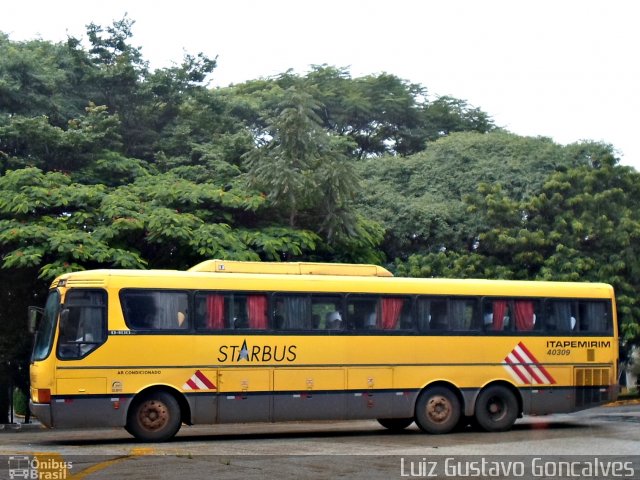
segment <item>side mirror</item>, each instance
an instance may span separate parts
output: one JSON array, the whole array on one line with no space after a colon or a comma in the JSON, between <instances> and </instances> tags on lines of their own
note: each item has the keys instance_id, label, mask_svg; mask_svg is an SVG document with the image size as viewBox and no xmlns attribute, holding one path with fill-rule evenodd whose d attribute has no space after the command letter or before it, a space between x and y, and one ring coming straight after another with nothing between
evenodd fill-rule
<instances>
[{"instance_id":1,"label":"side mirror","mask_svg":"<svg viewBox=\"0 0 640 480\"><path fill-rule=\"evenodd\" d=\"M44 310L41 308L33 306L28 306L28 329L29 333L33 334L37 329L39 323L39 319L43 314Z\"/></svg>"}]
</instances>

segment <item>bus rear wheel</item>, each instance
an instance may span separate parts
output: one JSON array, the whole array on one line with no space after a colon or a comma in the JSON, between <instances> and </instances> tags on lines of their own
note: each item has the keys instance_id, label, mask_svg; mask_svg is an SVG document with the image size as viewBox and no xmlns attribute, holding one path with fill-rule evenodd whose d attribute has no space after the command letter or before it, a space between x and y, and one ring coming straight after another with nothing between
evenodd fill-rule
<instances>
[{"instance_id":1,"label":"bus rear wheel","mask_svg":"<svg viewBox=\"0 0 640 480\"><path fill-rule=\"evenodd\" d=\"M475 410L475 418L479 426L485 430L491 432L497 432L509 430L515 422L518 416L518 402L513 392L506 387L499 385L494 385L482 390L476 401Z\"/></svg>"},{"instance_id":2,"label":"bus rear wheel","mask_svg":"<svg viewBox=\"0 0 640 480\"><path fill-rule=\"evenodd\" d=\"M377 419L378 423L382 426L392 431L400 431L406 428L414 422L414 420L411 416L410 418L385 418Z\"/></svg>"},{"instance_id":3,"label":"bus rear wheel","mask_svg":"<svg viewBox=\"0 0 640 480\"><path fill-rule=\"evenodd\" d=\"M166 392L159 391L148 393L134 400L129 410L127 419L126 430L137 439L148 442L159 442L166 441L174 437L181 425L181 413L179 405L176 399L170 394Z\"/></svg>"},{"instance_id":4,"label":"bus rear wheel","mask_svg":"<svg viewBox=\"0 0 640 480\"><path fill-rule=\"evenodd\" d=\"M419 428L427 433L438 434L448 433L455 428L459 421L461 413L461 407L460 402L455 393L446 387L436 386L427 389L419 396L416 405L416 410L415 421Z\"/></svg>"}]
</instances>

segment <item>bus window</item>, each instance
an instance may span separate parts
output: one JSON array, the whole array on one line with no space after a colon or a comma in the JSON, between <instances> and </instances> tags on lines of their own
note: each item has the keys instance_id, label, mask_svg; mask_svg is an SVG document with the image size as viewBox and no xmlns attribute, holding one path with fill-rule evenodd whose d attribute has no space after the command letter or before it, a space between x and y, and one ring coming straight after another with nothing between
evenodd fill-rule
<instances>
[{"instance_id":1,"label":"bus window","mask_svg":"<svg viewBox=\"0 0 640 480\"><path fill-rule=\"evenodd\" d=\"M449 326L451 330L460 331L466 331L479 330L480 324L478 318L479 314L478 309L478 301L474 298L454 298L450 300L449 315Z\"/></svg>"},{"instance_id":2,"label":"bus window","mask_svg":"<svg viewBox=\"0 0 640 480\"><path fill-rule=\"evenodd\" d=\"M60 331L57 354L60 359L77 359L85 356L103 344L106 338L106 292L99 290L74 289L68 292L60 316Z\"/></svg>"},{"instance_id":3,"label":"bus window","mask_svg":"<svg viewBox=\"0 0 640 480\"><path fill-rule=\"evenodd\" d=\"M364 328L370 330L398 330L403 329L405 330L413 328L413 321L411 313L411 299L406 297L383 297L378 299L375 305L370 305L366 308Z\"/></svg>"},{"instance_id":4,"label":"bus window","mask_svg":"<svg viewBox=\"0 0 640 480\"><path fill-rule=\"evenodd\" d=\"M311 295L311 327L315 330L342 330L344 326L342 307L342 298L339 296Z\"/></svg>"},{"instance_id":5,"label":"bus window","mask_svg":"<svg viewBox=\"0 0 640 480\"><path fill-rule=\"evenodd\" d=\"M195 322L197 330L221 330L227 328L232 328L232 323L230 319L234 317L229 313L232 303L232 297L218 292L209 292L207 293L198 293L195 297Z\"/></svg>"},{"instance_id":6,"label":"bus window","mask_svg":"<svg viewBox=\"0 0 640 480\"><path fill-rule=\"evenodd\" d=\"M490 332L510 331L515 330L519 332L528 332L541 327L541 322L537 321L540 317L540 303L538 300L522 299L513 299L501 298L493 299L485 298L483 301L483 322L485 331Z\"/></svg>"},{"instance_id":7,"label":"bus window","mask_svg":"<svg viewBox=\"0 0 640 480\"><path fill-rule=\"evenodd\" d=\"M540 315L539 301L535 300L522 299L513 300L513 308L512 306L515 329L520 332L532 331L535 329L540 330L543 324L539 321Z\"/></svg>"},{"instance_id":8,"label":"bus window","mask_svg":"<svg viewBox=\"0 0 640 480\"><path fill-rule=\"evenodd\" d=\"M384 330L395 330L412 328L411 307L411 300L408 298L394 297L385 297L380 300L380 315L378 327Z\"/></svg>"},{"instance_id":9,"label":"bus window","mask_svg":"<svg viewBox=\"0 0 640 480\"><path fill-rule=\"evenodd\" d=\"M374 297L355 295L351 295L347 297L347 316L348 328L351 330L369 330L377 328L378 318L378 297Z\"/></svg>"},{"instance_id":10,"label":"bus window","mask_svg":"<svg viewBox=\"0 0 640 480\"><path fill-rule=\"evenodd\" d=\"M447 310L447 298L434 298L420 297L417 301L417 311L418 329L421 331L444 331L448 330Z\"/></svg>"},{"instance_id":11,"label":"bus window","mask_svg":"<svg viewBox=\"0 0 640 480\"><path fill-rule=\"evenodd\" d=\"M579 301L578 305L579 331L583 332L600 333L610 334L612 322L611 322L606 302L599 301Z\"/></svg>"},{"instance_id":12,"label":"bus window","mask_svg":"<svg viewBox=\"0 0 640 480\"><path fill-rule=\"evenodd\" d=\"M511 311L513 303L506 299L489 299L485 298L483 301L483 322L485 331L490 331L497 332L510 330L511 324L511 320L513 316Z\"/></svg>"},{"instance_id":13,"label":"bus window","mask_svg":"<svg viewBox=\"0 0 640 480\"><path fill-rule=\"evenodd\" d=\"M234 328L264 330L268 328L268 299L267 295L261 294L233 294Z\"/></svg>"},{"instance_id":14,"label":"bus window","mask_svg":"<svg viewBox=\"0 0 640 480\"><path fill-rule=\"evenodd\" d=\"M263 330L268 328L268 300L266 295L262 294L236 293L226 292L200 292L195 295L195 319L196 329L200 331L215 331L222 330L251 329Z\"/></svg>"},{"instance_id":15,"label":"bus window","mask_svg":"<svg viewBox=\"0 0 640 480\"><path fill-rule=\"evenodd\" d=\"M574 302L568 301L550 300L546 302L545 317L545 330L550 332L563 333L568 333L573 331L577 323L577 313L575 310Z\"/></svg>"},{"instance_id":16,"label":"bus window","mask_svg":"<svg viewBox=\"0 0 640 480\"><path fill-rule=\"evenodd\" d=\"M130 328L136 330L162 330L185 329L189 327L188 302L188 296L187 292L136 290L123 290L120 295L123 308L125 321Z\"/></svg>"},{"instance_id":17,"label":"bus window","mask_svg":"<svg viewBox=\"0 0 640 480\"><path fill-rule=\"evenodd\" d=\"M309 296L305 295L285 294L277 294L273 296L274 306L274 328L282 330L312 330L311 304Z\"/></svg>"}]
</instances>

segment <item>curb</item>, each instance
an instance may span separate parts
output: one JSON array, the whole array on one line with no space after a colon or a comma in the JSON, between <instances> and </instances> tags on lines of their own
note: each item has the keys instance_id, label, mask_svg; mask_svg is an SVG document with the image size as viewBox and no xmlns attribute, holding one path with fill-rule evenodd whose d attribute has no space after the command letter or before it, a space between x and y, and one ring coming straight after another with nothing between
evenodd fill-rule
<instances>
[{"instance_id":1,"label":"curb","mask_svg":"<svg viewBox=\"0 0 640 480\"><path fill-rule=\"evenodd\" d=\"M39 430L45 428L39 423L31 423L27 424L19 423L15 423L13 424L0 424L0 434L5 433L13 433L23 431L32 431Z\"/></svg>"},{"instance_id":2,"label":"curb","mask_svg":"<svg viewBox=\"0 0 640 480\"><path fill-rule=\"evenodd\" d=\"M631 398L629 399L624 399L609 403L604 405L606 407L613 407L631 405L640 405L640 398Z\"/></svg>"}]
</instances>

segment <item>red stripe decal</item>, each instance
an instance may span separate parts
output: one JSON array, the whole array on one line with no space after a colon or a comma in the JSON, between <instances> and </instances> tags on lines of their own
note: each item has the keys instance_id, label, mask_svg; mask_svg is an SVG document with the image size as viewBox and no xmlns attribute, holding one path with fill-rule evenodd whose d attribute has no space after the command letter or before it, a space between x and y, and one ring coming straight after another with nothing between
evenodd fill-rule
<instances>
[{"instance_id":1,"label":"red stripe decal","mask_svg":"<svg viewBox=\"0 0 640 480\"><path fill-rule=\"evenodd\" d=\"M521 380L526 384L530 384L531 383L529 379L522 373L516 364L514 364L508 357L504 359L507 364L508 364L512 371L516 373Z\"/></svg>"},{"instance_id":2,"label":"red stripe decal","mask_svg":"<svg viewBox=\"0 0 640 480\"><path fill-rule=\"evenodd\" d=\"M538 384L544 384L544 380L540 378L532 367L528 364L526 360L521 357L515 348L511 353L517 358L520 363L527 371ZM531 360L535 360L532 357Z\"/></svg>"},{"instance_id":3,"label":"red stripe decal","mask_svg":"<svg viewBox=\"0 0 640 480\"><path fill-rule=\"evenodd\" d=\"M547 379L551 384L555 384L556 383L555 379L551 376L545 368L537 359L526 347L522 342L518 342L520 343L518 344L523 351L534 361L538 369L544 374Z\"/></svg>"},{"instance_id":4,"label":"red stripe decal","mask_svg":"<svg viewBox=\"0 0 640 480\"><path fill-rule=\"evenodd\" d=\"M216 389L216 387L200 370L196 370L195 374L198 378L200 380L206 385L208 389Z\"/></svg>"},{"instance_id":5,"label":"red stripe decal","mask_svg":"<svg viewBox=\"0 0 640 480\"><path fill-rule=\"evenodd\" d=\"M188 379L190 380L187 380L186 384L190 386L192 390L198 390L200 389L195 382L191 379Z\"/></svg>"}]
</instances>

